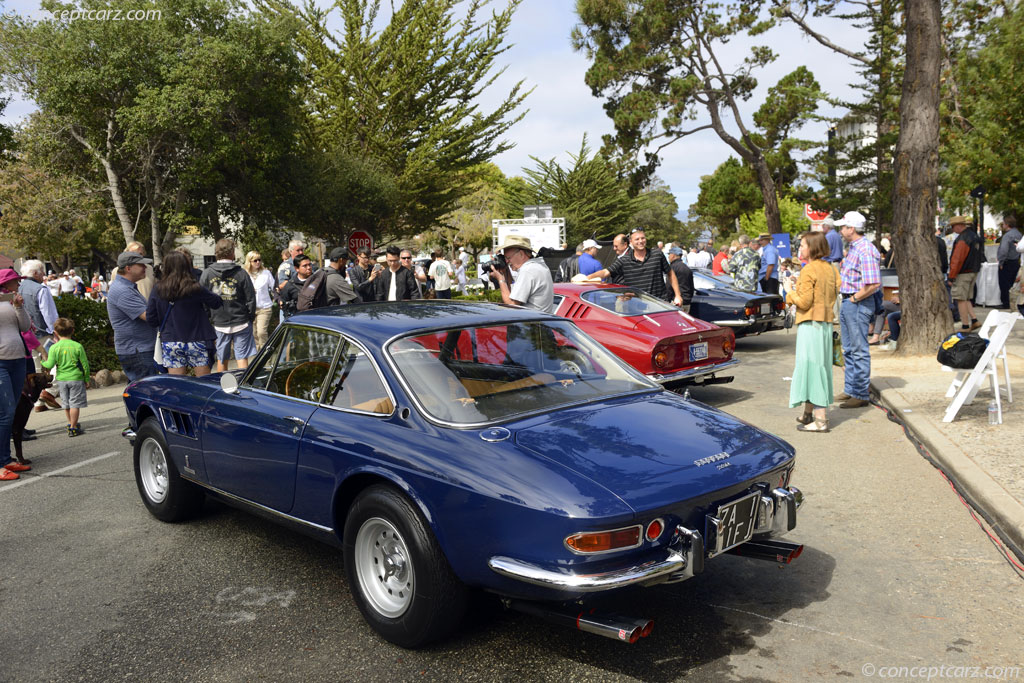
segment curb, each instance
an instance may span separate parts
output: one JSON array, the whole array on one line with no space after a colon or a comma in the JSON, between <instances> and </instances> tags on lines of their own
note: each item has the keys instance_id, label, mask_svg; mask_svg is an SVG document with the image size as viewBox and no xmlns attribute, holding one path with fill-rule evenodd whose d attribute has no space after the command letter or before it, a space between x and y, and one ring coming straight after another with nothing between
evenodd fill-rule
<instances>
[{"instance_id":1,"label":"curb","mask_svg":"<svg viewBox=\"0 0 1024 683\"><path fill-rule=\"evenodd\" d=\"M882 405L904 422L906 428L928 451L966 496L987 515L987 520L1000 536L1016 545L1018 552L1024 548L1024 504L1018 501L956 445L931 424L929 420L904 411L913 408L888 381L871 379L871 387Z\"/></svg>"}]
</instances>

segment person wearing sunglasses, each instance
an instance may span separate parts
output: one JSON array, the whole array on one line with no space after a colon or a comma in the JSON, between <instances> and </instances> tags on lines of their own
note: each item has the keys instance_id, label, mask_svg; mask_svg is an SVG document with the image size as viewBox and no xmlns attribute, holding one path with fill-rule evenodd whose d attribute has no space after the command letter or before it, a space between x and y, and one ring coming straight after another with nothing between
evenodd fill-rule
<instances>
[{"instance_id":1,"label":"person wearing sunglasses","mask_svg":"<svg viewBox=\"0 0 1024 683\"><path fill-rule=\"evenodd\" d=\"M264 346L268 338L269 322L271 318L277 287L273 272L264 266L260 252L250 251L245 256L244 267L252 282L256 295L256 309L254 323L254 336L257 350Z\"/></svg>"}]
</instances>

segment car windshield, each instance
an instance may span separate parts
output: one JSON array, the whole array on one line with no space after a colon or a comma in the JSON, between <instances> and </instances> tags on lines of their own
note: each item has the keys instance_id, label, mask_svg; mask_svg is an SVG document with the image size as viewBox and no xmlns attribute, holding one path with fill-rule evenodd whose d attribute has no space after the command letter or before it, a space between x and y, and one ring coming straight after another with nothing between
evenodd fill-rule
<instances>
[{"instance_id":1,"label":"car windshield","mask_svg":"<svg viewBox=\"0 0 1024 683\"><path fill-rule=\"evenodd\" d=\"M675 312L679 309L664 301L635 288L603 288L583 293L582 298L587 302L623 316L637 316L668 312Z\"/></svg>"},{"instance_id":2,"label":"car windshield","mask_svg":"<svg viewBox=\"0 0 1024 683\"><path fill-rule=\"evenodd\" d=\"M733 281L731 277L725 276L716 276L704 273L694 272L694 282L696 287L704 289L725 288L729 288L733 287Z\"/></svg>"},{"instance_id":3,"label":"car windshield","mask_svg":"<svg viewBox=\"0 0 1024 683\"><path fill-rule=\"evenodd\" d=\"M416 402L427 415L442 422L464 425L475 425L504 420L524 414L641 390L658 389L657 385L624 364L568 322L546 321L448 329L403 337L390 343L386 351Z\"/></svg>"}]
</instances>

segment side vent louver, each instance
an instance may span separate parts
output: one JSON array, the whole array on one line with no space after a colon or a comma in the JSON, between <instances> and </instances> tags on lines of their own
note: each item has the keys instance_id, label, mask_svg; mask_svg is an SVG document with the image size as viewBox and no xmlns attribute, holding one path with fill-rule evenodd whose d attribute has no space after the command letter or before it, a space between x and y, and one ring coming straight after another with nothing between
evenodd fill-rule
<instances>
[{"instance_id":1,"label":"side vent louver","mask_svg":"<svg viewBox=\"0 0 1024 683\"><path fill-rule=\"evenodd\" d=\"M190 415L165 408L161 408L160 411L163 424L166 431L190 438L195 439L196 437L193 421Z\"/></svg>"}]
</instances>

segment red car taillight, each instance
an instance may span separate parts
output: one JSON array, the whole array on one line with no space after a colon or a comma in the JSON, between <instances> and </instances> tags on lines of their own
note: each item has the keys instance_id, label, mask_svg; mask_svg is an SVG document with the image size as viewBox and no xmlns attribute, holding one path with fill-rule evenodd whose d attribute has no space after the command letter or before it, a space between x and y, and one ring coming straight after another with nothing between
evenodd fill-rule
<instances>
[{"instance_id":1,"label":"red car taillight","mask_svg":"<svg viewBox=\"0 0 1024 683\"><path fill-rule=\"evenodd\" d=\"M723 340L722 347L723 353L727 358L731 357L735 349L735 335L733 330L727 328L724 330L726 338Z\"/></svg>"},{"instance_id":2,"label":"red car taillight","mask_svg":"<svg viewBox=\"0 0 1024 683\"><path fill-rule=\"evenodd\" d=\"M745 315L750 316L756 315L759 310L758 306L749 305L744 308Z\"/></svg>"},{"instance_id":3,"label":"red car taillight","mask_svg":"<svg viewBox=\"0 0 1024 683\"><path fill-rule=\"evenodd\" d=\"M782 300L778 300L774 305L775 310L780 311L785 310L786 305L784 301Z\"/></svg>"}]
</instances>

